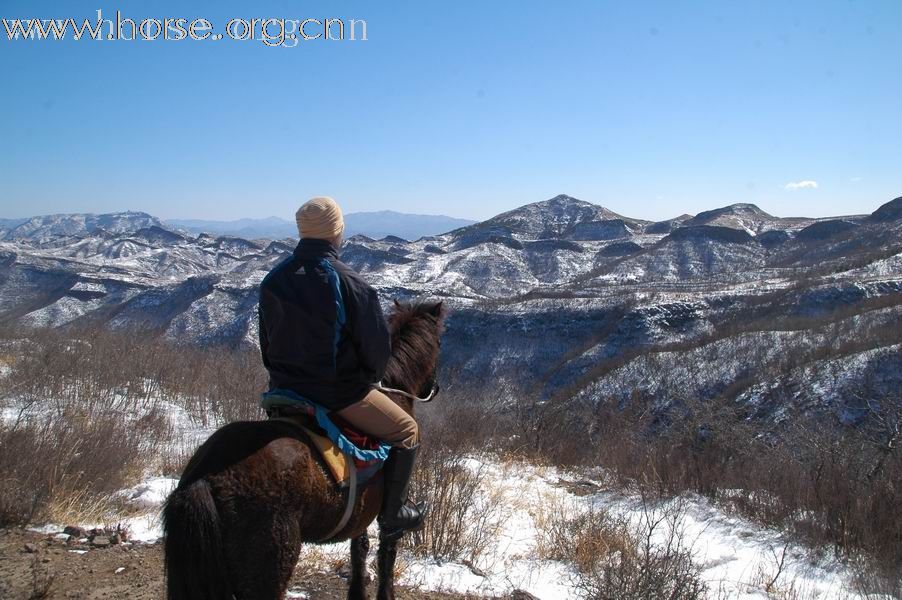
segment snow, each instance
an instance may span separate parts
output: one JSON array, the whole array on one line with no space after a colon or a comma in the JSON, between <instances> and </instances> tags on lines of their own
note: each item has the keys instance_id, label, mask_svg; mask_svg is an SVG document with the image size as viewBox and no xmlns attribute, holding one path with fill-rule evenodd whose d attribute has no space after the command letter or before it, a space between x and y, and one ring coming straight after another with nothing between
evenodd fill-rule
<instances>
[{"instance_id":1,"label":"snow","mask_svg":"<svg viewBox=\"0 0 902 600\"><path fill-rule=\"evenodd\" d=\"M488 477L483 493L501 492L500 505L508 507L496 515L501 530L491 547L471 565L401 553L399 584L425 590L498 597L519 588L543 599L576 599L581 597L575 585L577 573L572 566L562 561L544 560L538 556L539 524L544 514L564 508L575 511L598 507L638 525L645 515L639 496L610 491L581 496L570 493L564 483L575 478L556 469L520 464L503 466L483 458L471 457L466 464L472 469L481 469ZM811 598L858 598L848 588L849 575L842 564L785 541L778 532L763 529L740 518L726 514L703 498L689 495L651 507L651 511L664 511L679 506L681 517L678 526L690 548L713 597L742 599L767 598L759 582L762 573L774 574L777 559L785 550L786 562L778 583L804 592ZM161 534L158 512L166 495L177 484L175 479L153 477L121 493L134 506L146 510L144 515L123 519L122 524L130 529L132 541L154 542ZM347 542L329 545L305 547L299 560L325 568L348 555ZM656 531L656 540L667 536L667 530ZM289 597L304 598L302 592Z\"/></svg>"},{"instance_id":2,"label":"snow","mask_svg":"<svg viewBox=\"0 0 902 600\"><path fill-rule=\"evenodd\" d=\"M132 542L153 543L159 540L163 536L162 525L162 521L160 511L163 506L157 506L153 512L135 517L124 518L121 522L122 527L129 532L128 539Z\"/></svg>"},{"instance_id":3,"label":"snow","mask_svg":"<svg viewBox=\"0 0 902 600\"><path fill-rule=\"evenodd\" d=\"M104 299L97 299L85 301L73 297L65 296L53 303L24 315L21 319L21 323L27 326L42 327L63 325L101 307L104 303Z\"/></svg>"},{"instance_id":4,"label":"snow","mask_svg":"<svg viewBox=\"0 0 902 600\"><path fill-rule=\"evenodd\" d=\"M494 546L477 566L485 573L484 578L465 565L410 558L401 578L402 583L428 589L487 595L500 595L520 588L540 598L580 598L575 586L575 571L570 565L556 561L540 560L536 552L539 534L537 523L543 511L566 508L575 512L595 508L626 519L637 528L646 514L639 496L610 491L581 496L570 493L561 483L573 478L554 469L517 465L511 470L494 465L482 465L490 469L489 488L503 490L504 503L513 507ZM681 516L677 525L700 567L703 580L708 584L712 597L746 599L767 597L759 582L762 573L775 574L778 556L786 553L784 569L776 585L791 586L813 598L857 598L848 588L850 576L844 565L784 540L778 532L763 529L738 517L726 514L703 498L689 495L651 507L652 515L679 508ZM656 531L655 538L660 542L668 534L668 529Z\"/></svg>"},{"instance_id":5,"label":"snow","mask_svg":"<svg viewBox=\"0 0 902 600\"><path fill-rule=\"evenodd\" d=\"M178 483L177 479L165 477L152 477L134 487L118 492L123 500L140 510L158 509Z\"/></svg>"}]
</instances>

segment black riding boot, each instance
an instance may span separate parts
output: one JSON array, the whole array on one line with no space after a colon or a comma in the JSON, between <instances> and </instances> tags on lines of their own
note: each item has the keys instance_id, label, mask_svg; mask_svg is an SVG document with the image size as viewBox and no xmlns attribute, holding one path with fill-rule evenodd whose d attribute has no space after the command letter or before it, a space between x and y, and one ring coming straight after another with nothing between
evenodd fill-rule
<instances>
[{"instance_id":1,"label":"black riding boot","mask_svg":"<svg viewBox=\"0 0 902 600\"><path fill-rule=\"evenodd\" d=\"M419 446L415 446L409 449L399 448L392 448L383 468L384 482L384 492L382 508L378 520L380 527L380 538L387 540L399 539L405 531L417 529L422 525L428 506L425 502L415 503L408 501L408 489Z\"/></svg>"}]
</instances>

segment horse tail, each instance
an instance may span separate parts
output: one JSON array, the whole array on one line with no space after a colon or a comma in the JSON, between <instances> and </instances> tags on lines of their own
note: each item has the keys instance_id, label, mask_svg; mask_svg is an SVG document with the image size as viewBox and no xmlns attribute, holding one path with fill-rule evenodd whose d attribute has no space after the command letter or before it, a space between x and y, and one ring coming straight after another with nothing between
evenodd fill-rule
<instances>
[{"instance_id":1,"label":"horse tail","mask_svg":"<svg viewBox=\"0 0 902 600\"><path fill-rule=\"evenodd\" d=\"M163 526L165 534L164 553L168 600L220 600L233 598L223 552L221 524L211 493L209 484L201 478L186 486L177 488L167 499L163 512Z\"/></svg>"}]
</instances>

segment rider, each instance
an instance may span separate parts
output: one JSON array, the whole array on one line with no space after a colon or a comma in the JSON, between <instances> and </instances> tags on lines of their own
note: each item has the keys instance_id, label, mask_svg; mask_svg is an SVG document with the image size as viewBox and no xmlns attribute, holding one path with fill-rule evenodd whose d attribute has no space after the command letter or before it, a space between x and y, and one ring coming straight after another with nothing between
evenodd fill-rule
<instances>
[{"instance_id":1,"label":"rider","mask_svg":"<svg viewBox=\"0 0 902 600\"><path fill-rule=\"evenodd\" d=\"M391 353L390 335L376 291L349 267L337 259L345 227L341 210L333 198L316 197L302 205L295 216L301 240L292 255L274 267L261 283L259 303L259 332L262 357L270 377L270 389L287 388L337 414L360 431L384 440L393 446L384 465L384 499L378 519L381 537L392 539L421 525L426 511L426 503L415 504L408 500L408 488L419 445L419 429L414 419L373 385L382 378Z\"/></svg>"}]
</instances>

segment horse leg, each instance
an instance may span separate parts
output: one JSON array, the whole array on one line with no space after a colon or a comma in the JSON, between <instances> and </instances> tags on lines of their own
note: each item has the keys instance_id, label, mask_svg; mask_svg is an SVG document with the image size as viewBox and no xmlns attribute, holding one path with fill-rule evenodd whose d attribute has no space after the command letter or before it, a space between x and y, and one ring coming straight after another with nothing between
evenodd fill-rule
<instances>
[{"instance_id":1,"label":"horse leg","mask_svg":"<svg viewBox=\"0 0 902 600\"><path fill-rule=\"evenodd\" d=\"M394 587L394 568L397 555L397 551L398 539L390 540L380 539L378 554L378 569L379 583L377 596L378 600L395 600Z\"/></svg>"},{"instance_id":2,"label":"horse leg","mask_svg":"<svg viewBox=\"0 0 902 600\"><path fill-rule=\"evenodd\" d=\"M348 600L367 600L367 572L366 561L370 546L368 533L364 532L363 534L351 540L351 569L348 596Z\"/></svg>"},{"instance_id":3,"label":"horse leg","mask_svg":"<svg viewBox=\"0 0 902 600\"><path fill-rule=\"evenodd\" d=\"M244 511L240 514L230 515L228 533L223 539L230 571L234 579L234 595L239 600L278 600L283 598L296 565L301 546L298 528L286 515L275 516L261 514L255 511Z\"/></svg>"}]
</instances>

